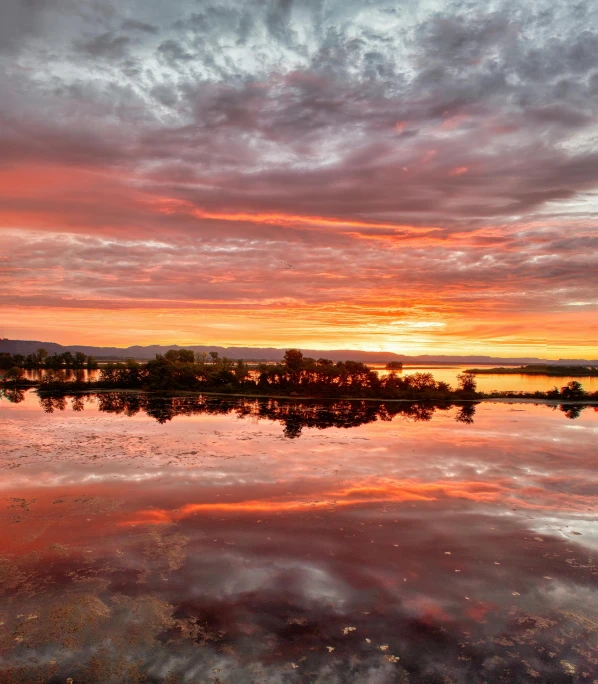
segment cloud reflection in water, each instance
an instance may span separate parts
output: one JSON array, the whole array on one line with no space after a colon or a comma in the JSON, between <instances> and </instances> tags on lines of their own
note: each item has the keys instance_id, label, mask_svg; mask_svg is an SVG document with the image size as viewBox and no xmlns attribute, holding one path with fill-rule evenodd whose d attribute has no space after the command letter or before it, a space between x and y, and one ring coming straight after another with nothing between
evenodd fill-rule
<instances>
[{"instance_id":1,"label":"cloud reflection in water","mask_svg":"<svg viewBox=\"0 0 598 684\"><path fill-rule=\"evenodd\" d=\"M595 412L585 412L574 424L547 406L480 404L473 425L455 421L458 406L437 412L432 421L413 421L401 414L390 420L363 421L350 429L304 425L299 439L285 439L277 416L202 411L162 424L145 414L103 413L95 401L87 401L83 411L45 413L28 398L20 404L4 406L0 524L1 651L3 676L9 681L57 681L68 676L87 682L106 682L144 676L149 682L299 682L447 682L590 681L596 670L596 621L589 607L595 603L597 586L595 441L598 422ZM345 423L357 419L346 410Z\"/></svg>"}]
</instances>

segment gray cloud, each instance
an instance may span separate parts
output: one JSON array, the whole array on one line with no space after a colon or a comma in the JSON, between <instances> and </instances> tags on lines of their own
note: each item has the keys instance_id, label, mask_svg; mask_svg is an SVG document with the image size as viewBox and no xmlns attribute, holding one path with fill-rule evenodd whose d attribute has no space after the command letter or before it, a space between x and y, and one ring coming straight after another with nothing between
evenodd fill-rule
<instances>
[{"instance_id":1,"label":"gray cloud","mask_svg":"<svg viewBox=\"0 0 598 684\"><path fill-rule=\"evenodd\" d=\"M353 276L376 284L386 274L397 292L413 281L422 290L456 286L466 275L482 291L497 287L507 271L522 290L539 293L528 301L548 311L551 294L544 298L539 292L563 290L556 300L588 300L592 276L585 273L586 292L575 255L593 243L598 179L595 116L598 99L598 11L592 3L520 5L500 0L484 8L446 0L425 8L408 2L391 9L385 3L324 2L195 2L180 0L167 5L128 0L120 4L54 0L50 3L9 3L0 37L0 141L3 169L52 168L87 183L46 196L29 183L30 193L0 193L0 207L16 230L41 230L44 216L47 230L136 239L152 236L176 246L180 236L210 240L217 234L234 241L242 237L286 249L288 243L307 245L309 249L336 250L350 264L367 243L371 270L350 269ZM215 215L246 214L317 216L363 223L370 227L295 225L193 217L192 210ZM259 299L260 272L270 274L262 256L255 261L244 277L210 288L221 297ZM151 285L139 284L130 296L184 297L184 288L156 275L170 267L158 264ZM301 283L305 298L349 296L344 284L313 277L314 291L288 273L286 282ZM436 227L425 259L416 251L421 247L388 224ZM386 248L402 242L405 256L394 255L399 271L385 271ZM164 214L155 209L163 201L173 203Z\"/></svg>"},{"instance_id":2,"label":"gray cloud","mask_svg":"<svg viewBox=\"0 0 598 684\"><path fill-rule=\"evenodd\" d=\"M75 44L78 51L94 59L123 59L127 54L127 49L130 43L130 39L126 36L116 36L108 32L96 36L89 40L77 42Z\"/></svg>"},{"instance_id":3,"label":"gray cloud","mask_svg":"<svg viewBox=\"0 0 598 684\"><path fill-rule=\"evenodd\" d=\"M154 25L133 19L125 19L122 24L122 29L125 31L130 30L134 30L152 34L158 33L158 28Z\"/></svg>"}]
</instances>

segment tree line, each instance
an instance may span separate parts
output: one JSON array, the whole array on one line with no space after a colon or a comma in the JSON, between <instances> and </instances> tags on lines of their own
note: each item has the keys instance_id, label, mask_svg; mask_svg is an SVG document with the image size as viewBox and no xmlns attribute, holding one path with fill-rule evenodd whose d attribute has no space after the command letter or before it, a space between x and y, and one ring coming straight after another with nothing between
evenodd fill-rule
<instances>
[{"instance_id":1,"label":"tree line","mask_svg":"<svg viewBox=\"0 0 598 684\"><path fill-rule=\"evenodd\" d=\"M392 371L382 378L365 364L354 361L334 362L325 358L315 359L303 356L302 351L291 349L286 351L282 363L249 365L243 361L220 357L216 351L207 354L195 354L190 350L171 350L145 363L130 360L122 363L110 363L101 367L98 380L93 383L94 387L109 389L143 389L151 391L174 391L179 390L298 396L380 398L416 398L426 400L443 400L453 398L472 399L477 397L475 378L472 374L460 374L455 390L446 382L437 382L430 373L418 373L401 377ZM57 388L61 383L54 374L46 374L40 382L42 389Z\"/></svg>"},{"instance_id":2,"label":"tree line","mask_svg":"<svg viewBox=\"0 0 598 684\"><path fill-rule=\"evenodd\" d=\"M73 355L68 352L50 357L39 353L31 356L45 371L39 382L29 382L39 386L41 392L92 389L118 390L135 389L158 392L163 391L191 391L254 395L331 398L405 399L427 401L466 400L488 397L543 398L575 401L598 397L598 393L586 393L579 382L573 380L563 387L544 392L523 393L503 392L484 394L477 391L475 375L467 372L458 375L456 388L443 381L436 381L431 373L399 374L392 370L383 377L363 363L354 361L334 362L325 358L316 359L305 357L298 349L288 349L281 363L249 365L243 361L221 357L215 352L197 354L190 350L170 350L143 364L134 360L103 365L96 380L85 380L83 369L97 367L95 360L80 353ZM8 367L3 373L5 381L17 385L26 365L14 367L15 355L0 355L0 369ZM70 380L65 371L74 369L74 379ZM27 363L34 363L29 357L23 357Z\"/></svg>"},{"instance_id":3,"label":"tree line","mask_svg":"<svg viewBox=\"0 0 598 684\"><path fill-rule=\"evenodd\" d=\"M593 366L573 365L535 364L513 367L485 367L468 369L467 372L475 374L492 374L539 375L562 377L589 377L598 376L598 367Z\"/></svg>"},{"instance_id":4,"label":"tree line","mask_svg":"<svg viewBox=\"0 0 598 684\"><path fill-rule=\"evenodd\" d=\"M68 351L58 354L49 354L45 348L39 348L37 352L26 355L20 354L0 353L0 369L5 379L17 380L23 377L25 370L50 370L54 371L65 370L98 370L98 364L94 357L78 352L72 353Z\"/></svg>"}]
</instances>

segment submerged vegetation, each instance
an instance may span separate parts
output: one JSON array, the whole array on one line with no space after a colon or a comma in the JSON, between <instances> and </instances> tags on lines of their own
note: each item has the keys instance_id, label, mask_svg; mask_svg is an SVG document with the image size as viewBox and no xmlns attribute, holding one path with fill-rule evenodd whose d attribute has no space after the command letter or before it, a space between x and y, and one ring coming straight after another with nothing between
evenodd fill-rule
<instances>
[{"instance_id":1,"label":"submerged vegetation","mask_svg":"<svg viewBox=\"0 0 598 684\"><path fill-rule=\"evenodd\" d=\"M563 387L544 392L496 392L485 394L477 391L475 375L469 372L458 374L456 388L443 381L436 381L431 373L399 374L393 370L383 377L363 363L354 361L334 362L325 358L315 359L303 356L300 350L288 349L282 363L249 365L242 360L233 360L211 352L209 356L182 349L169 351L145 363L129 360L122 363L110 363L100 367L97 379L86 378L84 368L91 369L96 363L89 357L66 354L41 359L35 354L25 358L4 354L0 360L0 368L5 384L11 387L37 386L40 393L103 390L140 390L152 392L184 391L278 397L329 398L429 401L435 402L514 397L576 401L598 398L598 393L586 393L579 382L571 381ZM42 377L38 380L25 380L24 372L33 358L44 364Z\"/></svg>"}]
</instances>

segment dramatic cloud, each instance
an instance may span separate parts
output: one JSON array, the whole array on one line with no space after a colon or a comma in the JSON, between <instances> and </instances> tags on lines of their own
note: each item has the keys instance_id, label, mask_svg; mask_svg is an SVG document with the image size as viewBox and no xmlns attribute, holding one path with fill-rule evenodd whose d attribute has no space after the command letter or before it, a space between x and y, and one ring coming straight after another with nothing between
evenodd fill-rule
<instances>
[{"instance_id":1,"label":"dramatic cloud","mask_svg":"<svg viewBox=\"0 0 598 684\"><path fill-rule=\"evenodd\" d=\"M597 289L596 229L598 172L595 115L598 99L598 12L591 2L559 7L547 2L523 7L504 0L481 7L450 1L400 4L309 1L146 3L134 0L118 3L63 0L24 3L8 1L4 10L0 38L0 207L8 313L2 335L28 338L41 331L58 341L267 343L380 348L409 351L474 349L504 353L536 352L544 344L549 356L595 356ZM423 334L390 323L402 321L438 323ZM129 309L129 326L118 316Z\"/></svg>"}]
</instances>

